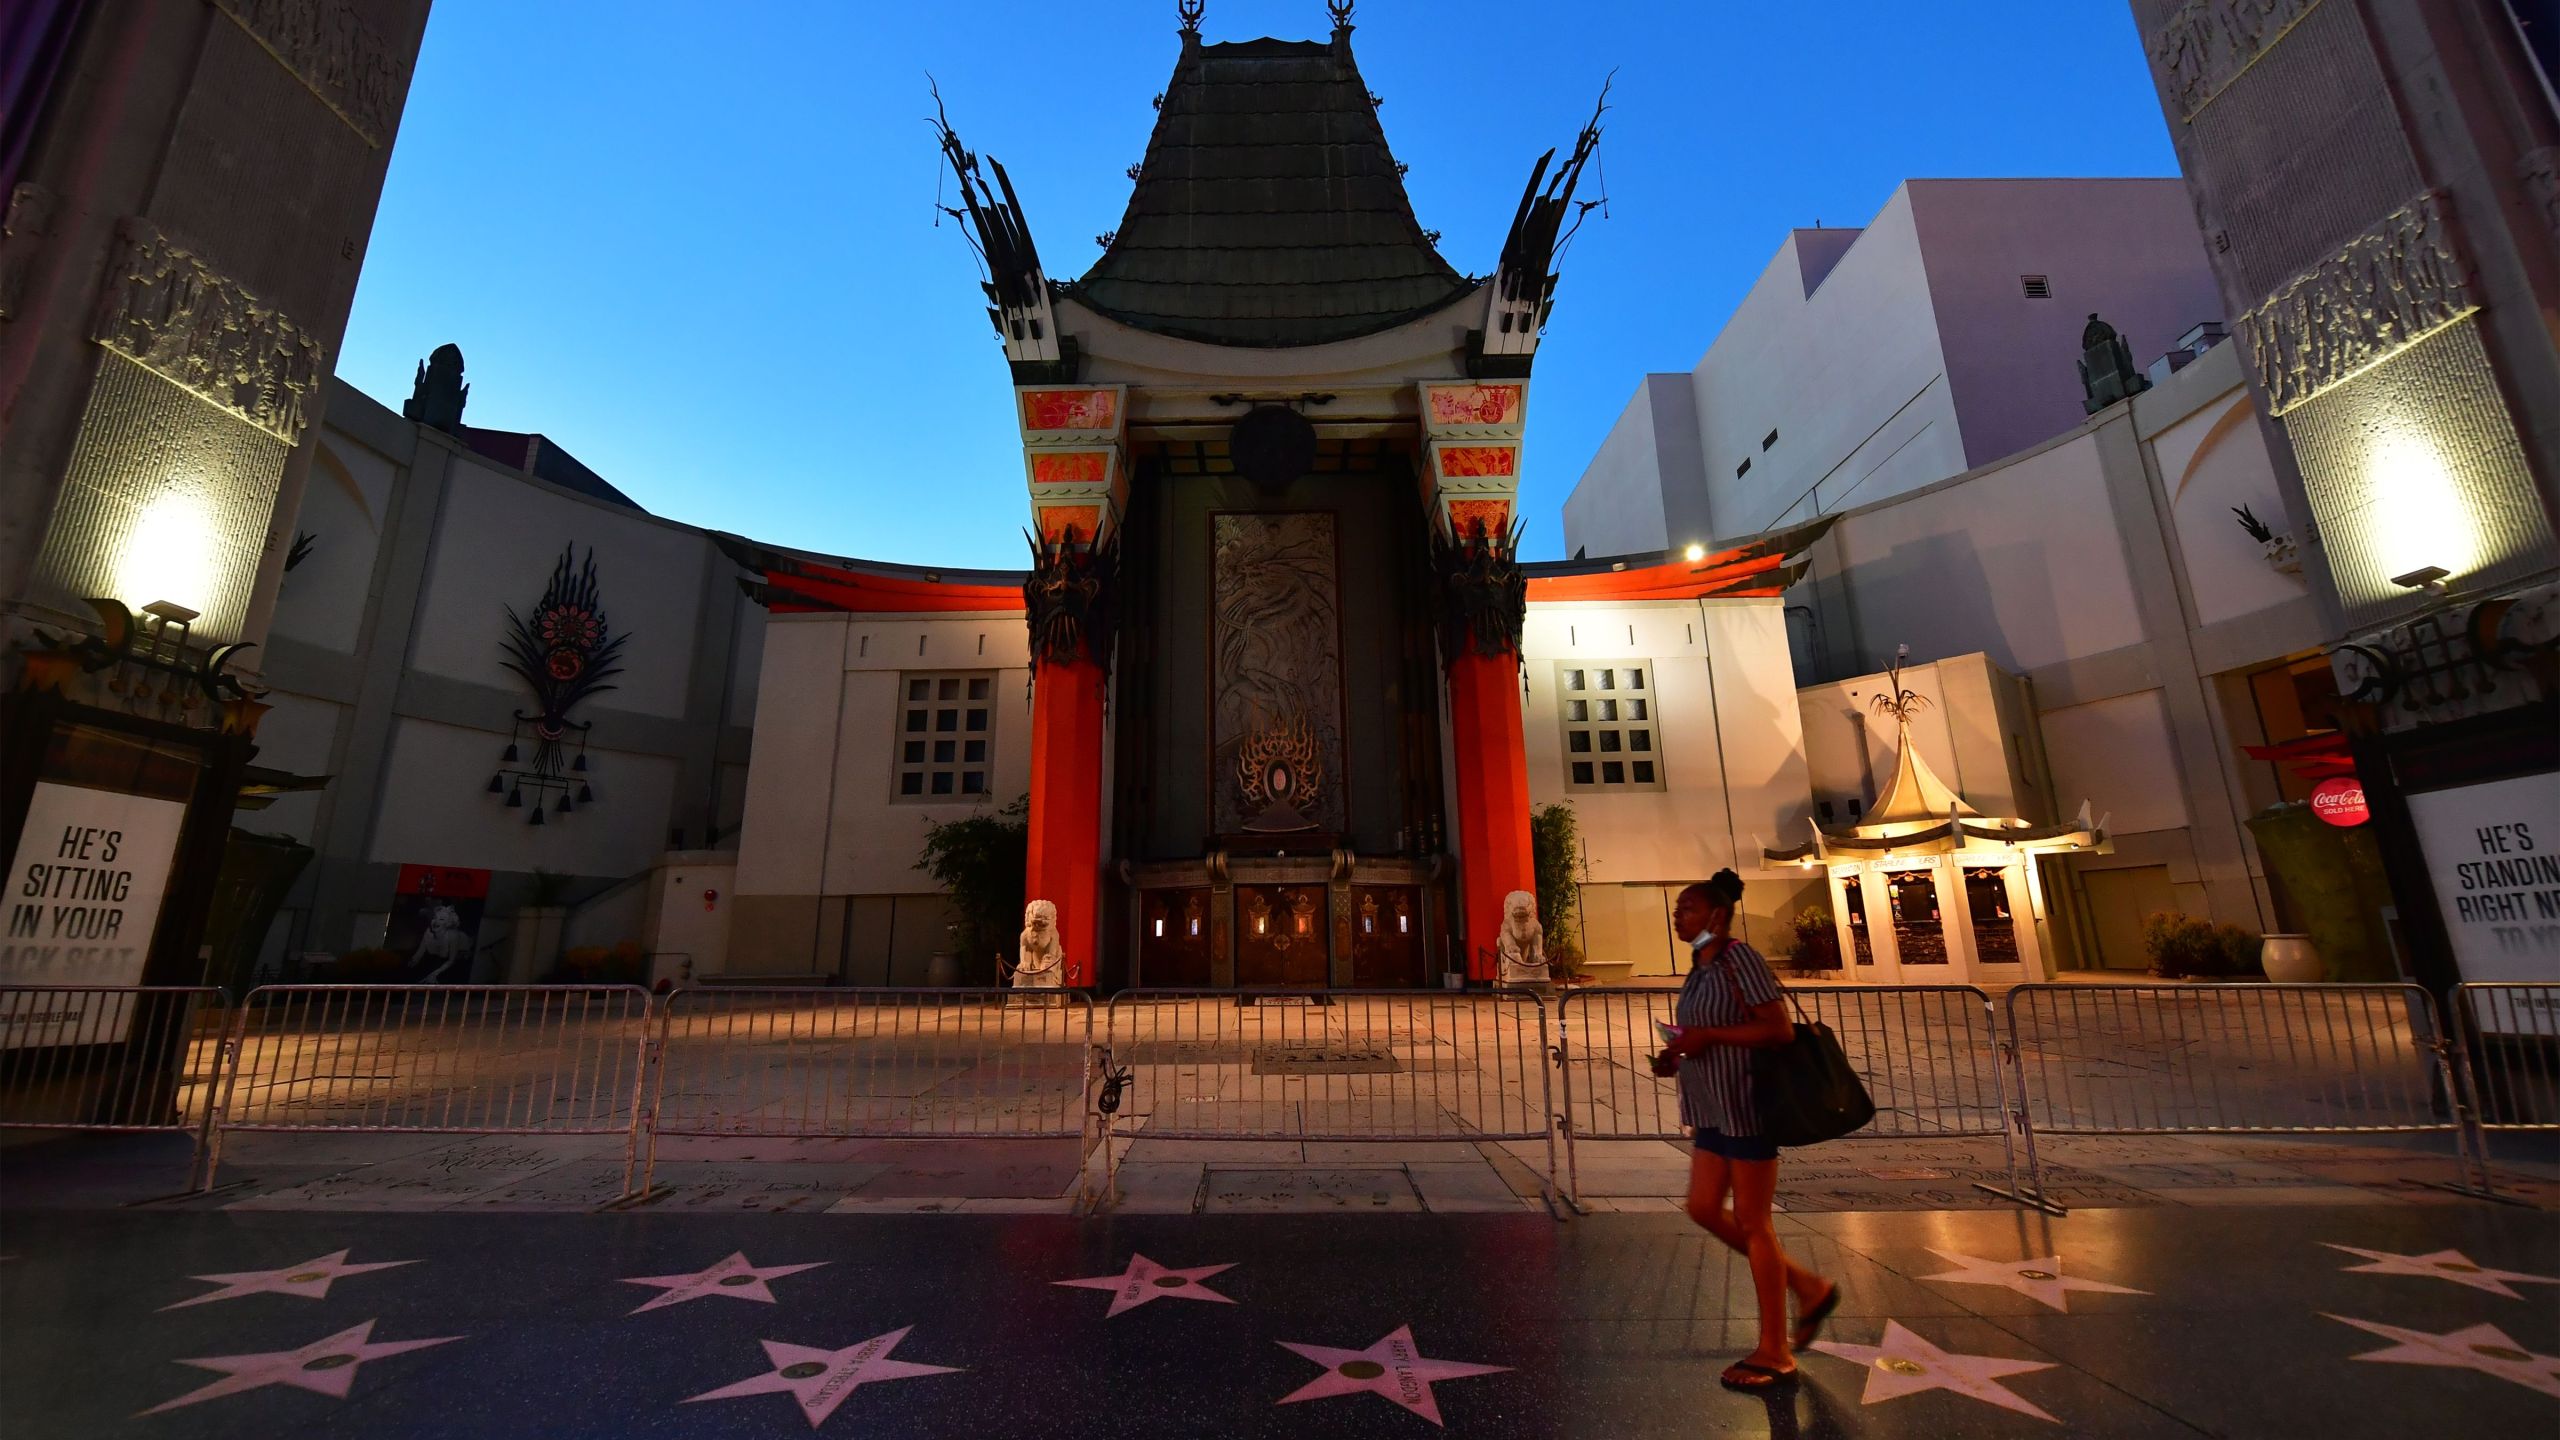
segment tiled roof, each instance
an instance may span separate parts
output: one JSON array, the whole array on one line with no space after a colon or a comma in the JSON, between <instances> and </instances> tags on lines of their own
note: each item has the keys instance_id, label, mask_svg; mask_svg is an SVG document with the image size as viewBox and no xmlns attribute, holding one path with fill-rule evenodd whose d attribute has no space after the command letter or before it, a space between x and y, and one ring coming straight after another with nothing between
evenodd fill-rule
<instances>
[{"instance_id":1,"label":"tiled roof","mask_svg":"<svg viewBox=\"0 0 2560 1440\"><path fill-rule=\"evenodd\" d=\"M1277 347L1317 344L1370 334L1445 306L1475 286L1442 260L1419 226L1347 43L1260 41L1186 46L1167 91L1128 208L1109 248L1071 292L1091 308L1144 330L1223 345Z\"/></svg>"}]
</instances>

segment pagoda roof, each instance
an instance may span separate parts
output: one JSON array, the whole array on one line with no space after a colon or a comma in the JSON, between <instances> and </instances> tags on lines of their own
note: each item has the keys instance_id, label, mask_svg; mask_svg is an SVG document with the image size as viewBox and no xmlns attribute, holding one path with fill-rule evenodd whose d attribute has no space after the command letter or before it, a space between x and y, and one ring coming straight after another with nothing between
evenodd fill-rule
<instances>
[{"instance_id":1,"label":"pagoda roof","mask_svg":"<svg viewBox=\"0 0 2560 1440\"><path fill-rule=\"evenodd\" d=\"M1372 334L1443 308L1479 287L1444 261L1417 221L1345 32L1330 42L1265 39L1211 45L1185 38L1124 216L1101 258L1067 293L1092 310L1141 330L1225 346L1274 348L1322 344Z\"/></svg>"}]
</instances>

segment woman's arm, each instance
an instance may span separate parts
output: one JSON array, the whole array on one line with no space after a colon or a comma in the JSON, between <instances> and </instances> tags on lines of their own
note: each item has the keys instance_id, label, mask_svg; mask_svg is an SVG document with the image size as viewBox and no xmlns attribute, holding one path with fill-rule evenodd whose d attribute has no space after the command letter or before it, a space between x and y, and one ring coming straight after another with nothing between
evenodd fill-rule
<instances>
[{"instance_id":1,"label":"woman's arm","mask_svg":"<svg viewBox=\"0 0 2560 1440\"><path fill-rule=\"evenodd\" d=\"M1793 1037L1793 1024L1784 999L1779 998L1752 1008L1746 1021L1739 1025L1683 1028L1670 1049L1681 1057L1692 1056L1712 1044L1752 1048L1772 1048L1789 1043Z\"/></svg>"}]
</instances>

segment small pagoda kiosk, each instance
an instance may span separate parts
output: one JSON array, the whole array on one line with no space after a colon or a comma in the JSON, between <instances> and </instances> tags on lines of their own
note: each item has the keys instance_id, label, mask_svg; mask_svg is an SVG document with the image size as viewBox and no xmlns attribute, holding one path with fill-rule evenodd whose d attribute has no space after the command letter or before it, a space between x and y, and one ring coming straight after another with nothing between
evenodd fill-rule
<instances>
[{"instance_id":1,"label":"small pagoda kiosk","mask_svg":"<svg viewBox=\"0 0 2560 1440\"><path fill-rule=\"evenodd\" d=\"M1887 693L1876 697L1873 707L1896 725L1894 769L1871 809L1851 825L1814 824L1809 844L1762 851L1769 864L1827 868L1843 966L1839 978L1857 982L2019 983L2049 977L2047 919L2036 872L2037 856L2048 853L2103 853L2109 849L2105 817L2091 821L2087 802L2069 823L2042 826L2015 816L1986 816L1933 772L1911 736L1910 719L1929 702L1902 684L1902 660L1896 658Z\"/></svg>"}]
</instances>

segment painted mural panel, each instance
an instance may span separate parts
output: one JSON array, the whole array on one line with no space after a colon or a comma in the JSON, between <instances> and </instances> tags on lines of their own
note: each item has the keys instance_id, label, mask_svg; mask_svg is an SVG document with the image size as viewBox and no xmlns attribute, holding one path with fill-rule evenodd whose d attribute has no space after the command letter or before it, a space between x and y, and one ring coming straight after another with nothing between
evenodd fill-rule
<instances>
[{"instance_id":1,"label":"painted mural panel","mask_svg":"<svg viewBox=\"0 0 2560 1440\"><path fill-rule=\"evenodd\" d=\"M1210 774L1213 828L1220 835L1340 833L1346 829L1337 536L1333 514L1320 512L1217 514L1211 520L1212 621Z\"/></svg>"}]
</instances>

